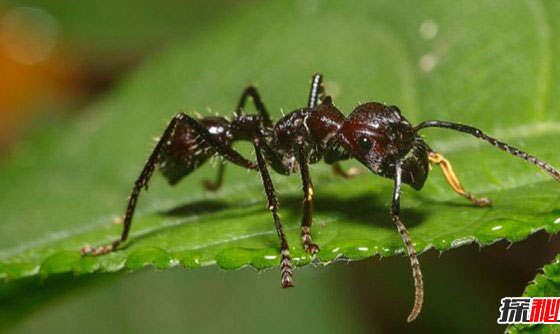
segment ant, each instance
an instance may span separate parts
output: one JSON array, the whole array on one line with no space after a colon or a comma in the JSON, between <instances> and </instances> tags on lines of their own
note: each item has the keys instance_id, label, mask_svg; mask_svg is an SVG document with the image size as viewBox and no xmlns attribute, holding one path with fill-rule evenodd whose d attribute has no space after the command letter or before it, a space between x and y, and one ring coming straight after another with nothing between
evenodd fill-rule
<instances>
[{"instance_id":1,"label":"ant","mask_svg":"<svg viewBox=\"0 0 560 334\"><path fill-rule=\"evenodd\" d=\"M405 244L412 269L415 291L414 306L407 320L411 322L420 314L424 295L422 273L410 235L400 218L400 196L402 182L417 190L421 190L433 165L441 166L446 180L454 191L479 207L492 206L491 199L479 198L464 190L447 159L429 147L417 132L422 129L430 127L445 128L469 134L486 141L500 149L534 164L560 182L560 171L531 155L491 137L474 127L455 123L433 120L423 122L414 127L402 116L398 107L375 102L359 104L347 118L333 104L331 97L324 94L321 74L315 74L312 78L307 106L296 110L284 116L274 124L256 88L250 85L243 91L231 122L223 117L214 116L196 119L184 113L179 113L172 119L155 146L133 187L124 218L124 227L120 239L109 245L94 248L87 246L82 249L83 254L99 255L114 251L128 238L134 212L141 189L148 189L148 182L157 165L172 186L199 167L211 157L216 156L246 169L259 171L281 247L281 284L284 289L293 286L290 252L284 231L278 214L279 204L269 172L268 165L278 174L287 175L300 171L304 196L301 235L304 250L314 255L321 249L312 241L311 234L314 189L307 165L323 160L332 166L336 174L347 178L356 175L356 170L344 171L338 164L341 160L356 159L374 173L394 181L390 215ZM231 147L235 141L250 141L255 149L256 161L248 160ZM223 180L224 164L220 164L216 182L204 181L205 188L213 191L219 188ZM244 110L250 96L259 114L246 116Z\"/></svg>"}]
</instances>

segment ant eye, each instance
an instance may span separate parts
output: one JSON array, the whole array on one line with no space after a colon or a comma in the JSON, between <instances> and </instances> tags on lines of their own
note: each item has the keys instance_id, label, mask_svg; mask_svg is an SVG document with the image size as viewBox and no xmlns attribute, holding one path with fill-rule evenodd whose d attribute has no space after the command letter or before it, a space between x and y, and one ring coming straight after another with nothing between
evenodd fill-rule
<instances>
[{"instance_id":1,"label":"ant eye","mask_svg":"<svg viewBox=\"0 0 560 334\"><path fill-rule=\"evenodd\" d=\"M368 151L371 149L372 145L372 143L368 137L363 136L358 139L358 145L362 151Z\"/></svg>"}]
</instances>

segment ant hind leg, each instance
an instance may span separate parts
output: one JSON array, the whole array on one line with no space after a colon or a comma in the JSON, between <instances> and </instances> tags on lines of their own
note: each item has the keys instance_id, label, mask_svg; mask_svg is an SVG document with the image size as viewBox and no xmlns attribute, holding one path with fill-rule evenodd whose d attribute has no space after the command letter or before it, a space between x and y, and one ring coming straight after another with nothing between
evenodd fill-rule
<instances>
[{"instance_id":1,"label":"ant hind leg","mask_svg":"<svg viewBox=\"0 0 560 334\"><path fill-rule=\"evenodd\" d=\"M149 157L140 174L135 182L131 193L123 222L123 230L120 238L111 244L103 246L97 247L84 246L81 251L82 255L102 255L114 251L124 242L128 239L133 217L140 192L142 188L148 189L148 182L151 177L160 158L161 153L171 137L176 127L179 123L191 128L209 145L215 150L218 155L235 164L248 169L257 169L257 165L253 162L246 159L231 147L222 142L214 136L201 124L195 119L183 113L179 113L170 121Z\"/></svg>"},{"instance_id":2,"label":"ant hind leg","mask_svg":"<svg viewBox=\"0 0 560 334\"><path fill-rule=\"evenodd\" d=\"M254 86L250 85L244 89L237 106L234 115L237 117L242 116L245 108L246 103L248 98L251 97L255 107L262 118L263 125L267 128L272 128L273 124L269 114L262 100L258 91Z\"/></svg>"}]
</instances>

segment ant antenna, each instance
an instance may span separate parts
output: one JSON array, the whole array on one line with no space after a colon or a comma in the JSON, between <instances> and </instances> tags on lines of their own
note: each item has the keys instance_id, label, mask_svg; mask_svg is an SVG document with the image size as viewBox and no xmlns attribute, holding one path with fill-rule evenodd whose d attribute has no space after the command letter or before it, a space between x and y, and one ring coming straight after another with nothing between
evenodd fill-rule
<instances>
[{"instance_id":1,"label":"ant antenna","mask_svg":"<svg viewBox=\"0 0 560 334\"><path fill-rule=\"evenodd\" d=\"M421 123L414 128L415 133L422 128L435 127L444 128L466 133L486 141L496 147L502 150L527 161L537 166L558 181L560 181L560 171L549 164L529 154L489 136L484 133L479 129L469 126L461 124L434 120L429 120Z\"/></svg>"}]
</instances>

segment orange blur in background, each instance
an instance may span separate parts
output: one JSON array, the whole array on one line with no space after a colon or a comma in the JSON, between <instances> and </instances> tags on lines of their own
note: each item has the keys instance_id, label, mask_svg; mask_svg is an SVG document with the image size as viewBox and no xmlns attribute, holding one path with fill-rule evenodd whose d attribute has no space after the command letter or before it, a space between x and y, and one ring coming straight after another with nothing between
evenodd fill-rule
<instances>
[{"instance_id":1,"label":"orange blur in background","mask_svg":"<svg viewBox=\"0 0 560 334\"><path fill-rule=\"evenodd\" d=\"M34 115L49 110L48 106L54 103L67 105L59 110L77 109L68 107L83 103L84 99L89 93L88 83L89 79L79 62L67 51L56 22L49 14L38 9L25 7L18 7L8 11L0 7L0 153L4 152L8 145L14 141L25 127L24 126Z\"/></svg>"}]
</instances>

